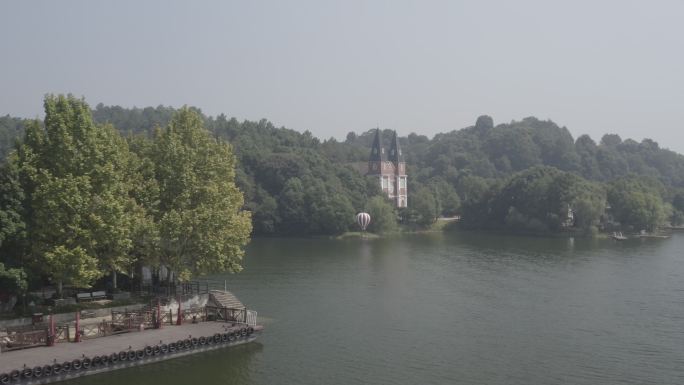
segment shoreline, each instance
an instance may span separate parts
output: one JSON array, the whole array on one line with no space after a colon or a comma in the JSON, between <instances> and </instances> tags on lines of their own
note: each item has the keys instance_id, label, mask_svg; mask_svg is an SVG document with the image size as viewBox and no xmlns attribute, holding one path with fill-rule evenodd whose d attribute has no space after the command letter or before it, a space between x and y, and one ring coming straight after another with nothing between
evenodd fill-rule
<instances>
[{"instance_id":1,"label":"shoreline","mask_svg":"<svg viewBox=\"0 0 684 385\"><path fill-rule=\"evenodd\" d=\"M542 238L568 238L591 239L602 240L611 239L611 232L599 232L593 235L589 235L578 232L512 232L500 230L486 229L461 229L427 228L420 230L405 230L383 234L366 233L363 237L360 232L346 232L337 236L284 236L264 237L267 238L291 238L314 239L318 238L344 240L345 239L378 239L395 237L404 235L446 233L462 233L485 234L504 236L512 236ZM657 232L647 234L631 233L627 234L628 239L665 239L670 238L673 232L684 231L684 227L680 230L673 230L664 228Z\"/></svg>"}]
</instances>

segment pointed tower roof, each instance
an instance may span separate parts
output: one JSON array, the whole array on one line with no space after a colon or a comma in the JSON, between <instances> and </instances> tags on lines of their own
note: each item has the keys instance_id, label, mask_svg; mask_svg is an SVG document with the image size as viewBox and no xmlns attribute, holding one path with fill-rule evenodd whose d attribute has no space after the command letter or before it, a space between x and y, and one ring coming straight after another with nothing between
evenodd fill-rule
<instances>
[{"instance_id":1,"label":"pointed tower roof","mask_svg":"<svg viewBox=\"0 0 684 385\"><path fill-rule=\"evenodd\" d=\"M371 150L369 161L386 161L386 156L382 148L382 144L381 135L379 128L377 128L376 131Z\"/></svg>"},{"instance_id":2,"label":"pointed tower roof","mask_svg":"<svg viewBox=\"0 0 684 385\"><path fill-rule=\"evenodd\" d=\"M389 154L389 160L396 163L404 162L404 157L401 149L396 131L394 131L393 138L391 142L391 144Z\"/></svg>"}]
</instances>

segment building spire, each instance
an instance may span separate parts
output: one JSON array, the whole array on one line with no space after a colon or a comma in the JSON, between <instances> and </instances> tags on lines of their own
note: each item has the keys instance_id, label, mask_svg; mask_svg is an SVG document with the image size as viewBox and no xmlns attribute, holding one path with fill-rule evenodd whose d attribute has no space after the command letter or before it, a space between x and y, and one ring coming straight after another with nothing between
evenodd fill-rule
<instances>
[{"instance_id":1,"label":"building spire","mask_svg":"<svg viewBox=\"0 0 684 385\"><path fill-rule=\"evenodd\" d=\"M376 161L386 161L386 155L382 146L381 133L379 129L380 128L376 128L375 136L373 142L371 150L370 158L369 159L371 162Z\"/></svg>"},{"instance_id":2,"label":"building spire","mask_svg":"<svg viewBox=\"0 0 684 385\"><path fill-rule=\"evenodd\" d=\"M401 149L396 131L394 131L393 136L390 147L389 156L389 160L397 164L404 161L404 157Z\"/></svg>"}]
</instances>

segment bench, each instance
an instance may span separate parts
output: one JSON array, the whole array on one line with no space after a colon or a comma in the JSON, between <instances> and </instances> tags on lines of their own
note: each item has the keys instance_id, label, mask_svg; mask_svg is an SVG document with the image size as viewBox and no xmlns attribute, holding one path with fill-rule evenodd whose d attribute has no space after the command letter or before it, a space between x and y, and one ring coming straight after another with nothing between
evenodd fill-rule
<instances>
[{"instance_id":1,"label":"bench","mask_svg":"<svg viewBox=\"0 0 684 385\"><path fill-rule=\"evenodd\" d=\"M76 297L79 302L88 301L100 300L105 299L107 298L106 293L105 291L94 291L96 292L88 293L78 293L77 292Z\"/></svg>"},{"instance_id":2,"label":"bench","mask_svg":"<svg viewBox=\"0 0 684 385\"><path fill-rule=\"evenodd\" d=\"M91 293L77 293L76 296L78 302L87 301L93 300L92 299Z\"/></svg>"}]
</instances>

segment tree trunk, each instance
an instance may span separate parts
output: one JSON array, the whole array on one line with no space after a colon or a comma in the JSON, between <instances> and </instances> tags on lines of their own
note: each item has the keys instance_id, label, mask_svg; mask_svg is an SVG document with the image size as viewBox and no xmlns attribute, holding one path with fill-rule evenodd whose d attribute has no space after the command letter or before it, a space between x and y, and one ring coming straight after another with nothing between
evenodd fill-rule
<instances>
[{"instance_id":1,"label":"tree trunk","mask_svg":"<svg viewBox=\"0 0 684 385\"><path fill-rule=\"evenodd\" d=\"M62 280L58 280L57 283L57 296L59 299L63 298L63 282Z\"/></svg>"},{"instance_id":2,"label":"tree trunk","mask_svg":"<svg viewBox=\"0 0 684 385\"><path fill-rule=\"evenodd\" d=\"M171 285L172 273L171 269L167 267L166 268L166 280L169 286Z\"/></svg>"},{"instance_id":3,"label":"tree trunk","mask_svg":"<svg viewBox=\"0 0 684 385\"><path fill-rule=\"evenodd\" d=\"M117 274L116 270L113 270L112 273L112 287L114 290L118 289L117 278Z\"/></svg>"}]
</instances>

